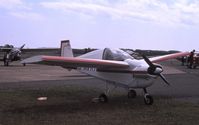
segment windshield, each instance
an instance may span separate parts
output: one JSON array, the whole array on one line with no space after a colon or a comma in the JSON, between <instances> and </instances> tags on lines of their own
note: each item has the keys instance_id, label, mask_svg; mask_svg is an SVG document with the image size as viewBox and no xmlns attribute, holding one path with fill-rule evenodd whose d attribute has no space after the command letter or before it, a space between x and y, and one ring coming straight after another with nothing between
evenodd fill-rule
<instances>
[{"instance_id":1,"label":"windshield","mask_svg":"<svg viewBox=\"0 0 199 125\"><path fill-rule=\"evenodd\" d=\"M110 60L123 61L127 59L135 59L127 53L122 50L119 49L115 49L105 48L103 54L103 59L106 60Z\"/></svg>"}]
</instances>

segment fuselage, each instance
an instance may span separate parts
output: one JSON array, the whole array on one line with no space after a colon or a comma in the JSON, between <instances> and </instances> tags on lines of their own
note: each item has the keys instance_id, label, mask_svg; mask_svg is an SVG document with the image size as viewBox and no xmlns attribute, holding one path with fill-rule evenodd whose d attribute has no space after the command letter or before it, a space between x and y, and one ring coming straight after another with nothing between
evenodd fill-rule
<instances>
[{"instance_id":1,"label":"fuselage","mask_svg":"<svg viewBox=\"0 0 199 125\"><path fill-rule=\"evenodd\" d=\"M123 69L122 71L115 69L108 69L108 68L99 70L96 68L87 68L79 67L77 70L102 80L107 81L110 83L116 84L124 87L131 88L145 88L151 86L156 78L158 76L150 75L147 73L148 66L149 67L146 62L142 60L138 60L134 58L127 53L119 49L111 49L107 48L100 50L96 50L88 53L78 57L82 58L101 59L105 60L124 61L130 64L130 67L124 71Z\"/></svg>"}]
</instances>

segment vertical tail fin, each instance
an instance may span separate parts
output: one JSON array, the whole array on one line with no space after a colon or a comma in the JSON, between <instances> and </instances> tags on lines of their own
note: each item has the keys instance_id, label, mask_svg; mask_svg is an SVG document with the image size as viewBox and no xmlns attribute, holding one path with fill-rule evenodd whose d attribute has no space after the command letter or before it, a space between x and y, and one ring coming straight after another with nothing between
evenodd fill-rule
<instances>
[{"instance_id":1,"label":"vertical tail fin","mask_svg":"<svg viewBox=\"0 0 199 125\"><path fill-rule=\"evenodd\" d=\"M61 56L64 57L73 57L73 53L71 48L70 41L68 40L64 40L62 41L61 42Z\"/></svg>"}]
</instances>

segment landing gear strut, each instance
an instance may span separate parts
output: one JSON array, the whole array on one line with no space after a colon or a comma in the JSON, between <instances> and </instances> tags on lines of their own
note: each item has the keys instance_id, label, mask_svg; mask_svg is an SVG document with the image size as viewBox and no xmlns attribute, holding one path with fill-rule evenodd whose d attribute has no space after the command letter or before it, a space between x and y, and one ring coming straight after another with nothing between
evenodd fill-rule
<instances>
[{"instance_id":1,"label":"landing gear strut","mask_svg":"<svg viewBox=\"0 0 199 125\"><path fill-rule=\"evenodd\" d=\"M144 95L144 101L146 105L152 105L153 104L153 100L152 96L148 94L146 88L143 89L145 94Z\"/></svg>"}]
</instances>

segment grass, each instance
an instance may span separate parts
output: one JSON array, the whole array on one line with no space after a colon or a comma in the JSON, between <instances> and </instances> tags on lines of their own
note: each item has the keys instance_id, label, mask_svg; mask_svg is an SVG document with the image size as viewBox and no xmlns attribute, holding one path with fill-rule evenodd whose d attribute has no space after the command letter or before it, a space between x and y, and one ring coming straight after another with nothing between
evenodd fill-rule
<instances>
[{"instance_id":1,"label":"grass","mask_svg":"<svg viewBox=\"0 0 199 125\"><path fill-rule=\"evenodd\" d=\"M21 90L6 90L0 91L0 125L81 125L122 125L178 125L199 125L199 105L191 103L178 102L172 99L168 98L154 97L155 101L153 106L146 106L143 101L143 97L139 96L135 99L127 99L126 94L122 93L118 94L118 93L113 94L110 98L110 102L106 104L94 103L90 102L92 98L97 96L101 92L97 89L90 89L87 87L80 87L69 85L70 86L55 87L43 89ZM40 96L47 96L49 100L45 101L37 101L36 98Z\"/></svg>"}]
</instances>

